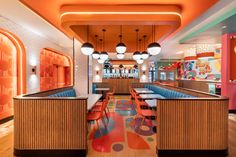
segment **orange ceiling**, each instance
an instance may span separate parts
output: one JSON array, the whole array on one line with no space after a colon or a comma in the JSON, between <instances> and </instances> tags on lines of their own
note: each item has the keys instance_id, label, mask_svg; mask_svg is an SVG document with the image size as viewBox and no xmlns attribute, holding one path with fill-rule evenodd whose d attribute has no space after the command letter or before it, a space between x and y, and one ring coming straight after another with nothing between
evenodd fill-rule
<instances>
[{"instance_id":1,"label":"orange ceiling","mask_svg":"<svg viewBox=\"0 0 236 157\"><path fill-rule=\"evenodd\" d=\"M210 7L215 4L219 0L109 0L111 1L105 0L46 0L48 1L42 0L19 0L22 2L55 26L62 30L60 16L60 8L64 5L82 5L80 4L87 5L110 5L131 4L136 4L140 5L149 4L168 4L180 6L182 9L182 22L181 27L185 26L194 19L200 15Z\"/></svg>"},{"instance_id":2,"label":"orange ceiling","mask_svg":"<svg viewBox=\"0 0 236 157\"><path fill-rule=\"evenodd\" d=\"M133 1L129 0L114 0L112 1L102 0L52 0L48 1L42 0L19 0L24 4L30 8L59 29L69 36L74 36L81 41L86 41L86 27L82 25L89 25L91 39L94 44L94 36L95 34L99 35L99 39L101 36L101 28L107 28L106 37L106 51L113 52L116 44L118 43L119 26L121 23L113 24L111 20L110 23L101 23L101 19L98 23L89 23L85 20L90 20L90 22L100 18L111 19L117 19L123 15L109 17L111 15L93 15L93 17L85 15L81 16L81 15L66 16L61 19L60 15L61 15L63 9L72 7L72 11L77 6L81 8L81 5L94 6L100 8L97 6L118 5L116 6L125 5L130 5L132 10L135 4L139 7L146 5L162 5L164 8L170 6L175 7L180 9L182 17L181 21L176 17L163 15L158 17L160 23L155 23L156 27L156 39L161 41L177 29L179 30L185 26L200 15L219 0L137 0ZM148 40L151 40L151 25L157 20L150 16L146 18L146 21L138 21L140 22L135 24L129 23L122 23L124 28L123 34L125 34L123 42L128 43L128 51L131 52L136 49L135 34L135 29L139 27L141 36L145 34L148 35ZM123 18L131 19L129 22L134 22L132 19L134 17L138 19L142 18L142 15L136 15L134 16L124 16ZM68 26L64 26L69 22L70 22ZM151 24L148 20L152 21Z\"/></svg>"}]
</instances>

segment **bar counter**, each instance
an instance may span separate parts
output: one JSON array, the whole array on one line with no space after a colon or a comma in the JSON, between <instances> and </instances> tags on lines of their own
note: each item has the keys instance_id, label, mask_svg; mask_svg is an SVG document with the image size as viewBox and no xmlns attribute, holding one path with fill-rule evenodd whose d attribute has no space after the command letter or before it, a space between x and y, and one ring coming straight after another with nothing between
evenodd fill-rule
<instances>
[{"instance_id":1,"label":"bar counter","mask_svg":"<svg viewBox=\"0 0 236 157\"><path fill-rule=\"evenodd\" d=\"M129 92L129 86L131 86L133 82L134 83L138 83L139 81L139 79L131 78L112 78L110 79L105 79L101 80L103 81L102 83L108 84L108 87L109 85L112 89L114 86L115 90L115 93L118 94L128 94Z\"/></svg>"}]
</instances>

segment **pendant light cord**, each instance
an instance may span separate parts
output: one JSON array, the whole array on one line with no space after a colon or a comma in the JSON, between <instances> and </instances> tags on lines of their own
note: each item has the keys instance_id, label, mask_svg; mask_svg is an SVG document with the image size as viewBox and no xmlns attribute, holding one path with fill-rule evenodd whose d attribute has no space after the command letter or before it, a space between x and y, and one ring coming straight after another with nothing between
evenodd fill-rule
<instances>
[{"instance_id":1,"label":"pendant light cord","mask_svg":"<svg viewBox=\"0 0 236 157\"><path fill-rule=\"evenodd\" d=\"M87 42L89 42L89 26L87 24Z\"/></svg>"},{"instance_id":2,"label":"pendant light cord","mask_svg":"<svg viewBox=\"0 0 236 157\"><path fill-rule=\"evenodd\" d=\"M100 48L102 51L103 47L103 41L104 40L100 39L101 45L100 43Z\"/></svg>"},{"instance_id":3,"label":"pendant light cord","mask_svg":"<svg viewBox=\"0 0 236 157\"><path fill-rule=\"evenodd\" d=\"M139 51L141 51L141 46L142 48L141 44L141 41L143 40L139 39Z\"/></svg>"},{"instance_id":4,"label":"pendant light cord","mask_svg":"<svg viewBox=\"0 0 236 157\"><path fill-rule=\"evenodd\" d=\"M138 35L139 29L134 30L136 31L136 50L138 50Z\"/></svg>"},{"instance_id":5,"label":"pendant light cord","mask_svg":"<svg viewBox=\"0 0 236 157\"><path fill-rule=\"evenodd\" d=\"M103 30L103 51L105 51L105 31L107 30L103 29L102 32Z\"/></svg>"},{"instance_id":6,"label":"pendant light cord","mask_svg":"<svg viewBox=\"0 0 236 157\"><path fill-rule=\"evenodd\" d=\"M120 44L122 41L122 33L123 35L122 30L122 24L120 27L120 36L119 34L120 40Z\"/></svg>"},{"instance_id":7,"label":"pendant light cord","mask_svg":"<svg viewBox=\"0 0 236 157\"><path fill-rule=\"evenodd\" d=\"M98 37L98 35L95 35L96 42L96 46L95 44L96 47L96 51L97 49Z\"/></svg>"},{"instance_id":8,"label":"pendant light cord","mask_svg":"<svg viewBox=\"0 0 236 157\"><path fill-rule=\"evenodd\" d=\"M143 49L145 52L146 39L147 36L145 34L143 37Z\"/></svg>"}]
</instances>

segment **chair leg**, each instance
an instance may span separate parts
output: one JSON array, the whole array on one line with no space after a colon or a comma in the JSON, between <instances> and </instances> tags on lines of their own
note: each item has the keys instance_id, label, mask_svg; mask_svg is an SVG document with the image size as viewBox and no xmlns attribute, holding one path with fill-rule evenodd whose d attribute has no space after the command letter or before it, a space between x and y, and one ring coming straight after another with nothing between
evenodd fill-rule
<instances>
[{"instance_id":1,"label":"chair leg","mask_svg":"<svg viewBox=\"0 0 236 157\"><path fill-rule=\"evenodd\" d=\"M97 128L98 128L101 135L102 135L102 134L101 130L99 126L98 120L96 120Z\"/></svg>"},{"instance_id":2,"label":"chair leg","mask_svg":"<svg viewBox=\"0 0 236 157\"><path fill-rule=\"evenodd\" d=\"M104 109L105 115L108 121L109 121L108 115L107 114L106 109Z\"/></svg>"}]
</instances>

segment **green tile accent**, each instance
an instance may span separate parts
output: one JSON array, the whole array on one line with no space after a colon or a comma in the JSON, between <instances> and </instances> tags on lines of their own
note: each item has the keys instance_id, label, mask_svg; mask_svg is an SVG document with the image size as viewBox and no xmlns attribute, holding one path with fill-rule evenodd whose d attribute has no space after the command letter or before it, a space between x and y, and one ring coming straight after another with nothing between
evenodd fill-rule
<instances>
[{"instance_id":1,"label":"green tile accent","mask_svg":"<svg viewBox=\"0 0 236 157\"><path fill-rule=\"evenodd\" d=\"M230 17L234 15L235 13L236 15L236 8L234 8L223 15L217 18L211 22L205 25L199 29L187 35L178 42L181 44L182 44L186 42L186 41L199 34L212 27L216 25Z\"/></svg>"}]
</instances>

